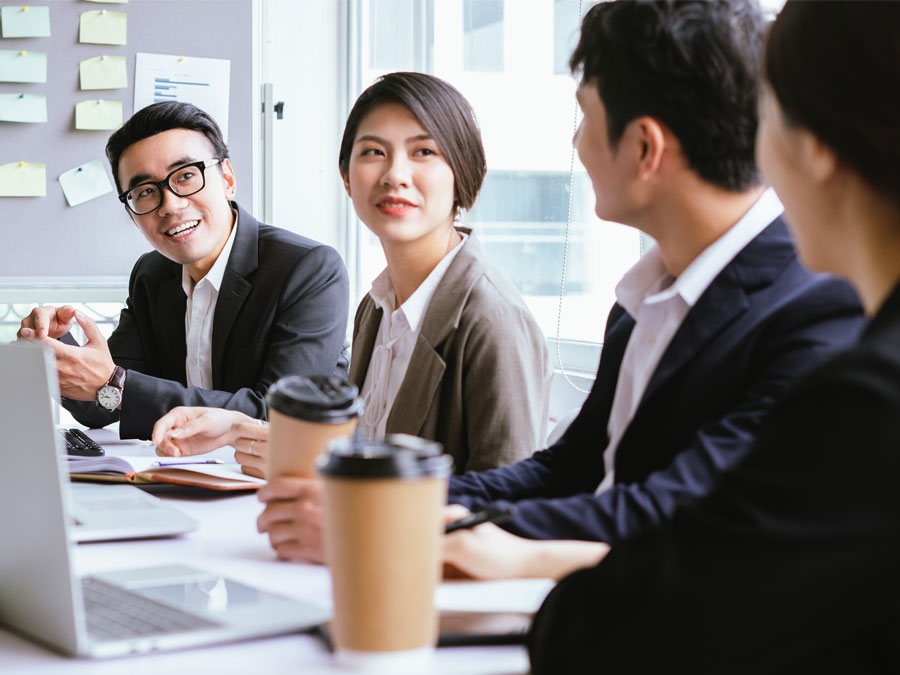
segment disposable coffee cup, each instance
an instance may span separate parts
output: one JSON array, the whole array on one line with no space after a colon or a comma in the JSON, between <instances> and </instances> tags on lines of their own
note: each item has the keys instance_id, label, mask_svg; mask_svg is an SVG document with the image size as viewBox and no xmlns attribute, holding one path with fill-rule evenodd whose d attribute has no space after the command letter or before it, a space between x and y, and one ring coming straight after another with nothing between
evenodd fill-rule
<instances>
[{"instance_id":1,"label":"disposable coffee cup","mask_svg":"<svg viewBox=\"0 0 900 675\"><path fill-rule=\"evenodd\" d=\"M315 461L323 453L327 440L352 435L355 431L361 406L357 388L345 379L329 376L289 376L279 379L268 391L266 397L270 427L267 475L269 479L283 475L310 477L314 475Z\"/></svg>"},{"instance_id":2,"label":"disposable coffee cup","mask_svg":"<svg viewBox=\"0 0 900 675\"><path fill-rule=\"evenodd\" d=\"M409 436L393 435L383 440L352 438L333 441L316 465L324 483L324 544L326 560L331 572L334 613L331 632L338 663L367 672L402 673L424 673L430 668L437 639L437 616L434 606L434 592L440 576L441 560L442 511L446 501L448 478L452 469L452 458L441 454L440 444Z\"/></svg>"}]
</instances>

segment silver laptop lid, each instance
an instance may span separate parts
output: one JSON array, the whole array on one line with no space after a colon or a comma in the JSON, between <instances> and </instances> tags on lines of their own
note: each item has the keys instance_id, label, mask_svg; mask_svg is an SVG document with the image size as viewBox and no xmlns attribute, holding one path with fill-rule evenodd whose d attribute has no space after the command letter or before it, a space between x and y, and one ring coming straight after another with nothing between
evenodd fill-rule
<instances>
[{"instance_id":1,"label":"silver laptop lid","mask_svg":"<svg viewBox=\"0 0 900 675\"><path fill-rule=\"evenodd\" d=\"M67 531L68 491L62 487L69 484L59 460L62 451L53 420L53 401L58 395L58 384L52 355L36 344L13 343L0 345L0 423L3 441L0 445L0 464L7 479L0 491L0 580L0 622L39 641L73 653L86 631L82 612L74 610L82 605L80 586L73 583Z\"/></svg>"}]
</instances>

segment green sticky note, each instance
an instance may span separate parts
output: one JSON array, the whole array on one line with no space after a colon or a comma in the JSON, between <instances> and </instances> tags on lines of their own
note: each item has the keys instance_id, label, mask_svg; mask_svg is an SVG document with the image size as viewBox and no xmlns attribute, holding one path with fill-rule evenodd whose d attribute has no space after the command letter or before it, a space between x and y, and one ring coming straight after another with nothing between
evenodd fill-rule
<instances>
[{"instance_id":1,"label":"green sticky note","mask_svg":"<svg viewBox=\"0 0 900 675\"><path fill-rule=\"evenodd\" d=\"M126 60L125 56L101 56L81 61L79 65L81 90L87 90L124 88L128 87L127 79Z\"/></svg>"},{"instance_id":2,"label":"green sticky note","mask_svg":"<svg viewBox=\"0 0 900 675\"><path fill-rule=\"evenodd\" d=\"M41 197L46 196L46 168L45 164L26 162L13 162L0 165L0 197Z\"/></svg>"},{"instance_id":3,"label":"green sticky note","mask_svg":"<svg viewBox=\"0 0 900 675\"><path fill-rule=\"evenodd\" d=\"M80 23L79 42L84 43L118 45L127 45L127 14L123 12L116 12L105 10L91 10L81 14Z\"/></svg>"},{"instance_id":4,"label":"green sticky note","mask_svg":"<svg viewBox=\"0 0 900 675\"><path fill-rule=\"evenodd\" d=\"M65 172L59 176L59 182L69 206L73 207L113 191L112 186L106 174L104 163L100 160L95 160L85 164L81 165Z\"/></svg>"},{"instance_id":5,"label":"green sticky note","mask_svg":"<svg viewBox=\"0 0 900 675\"><path fill-rule=\"evenodd\" d=\"M123 105L121 101L98 100L88 100L77 103L75 107L75 128L81 130L115 130L123 125Z\"/></svg>"},{"instance_id":6,"label":"green sticky note","mask_svg":"<svg viewBox=\"0 0 900 675\"><path fill-rule=\"evenodd\" d=\"M49 6L29 6L7 6L0 8L0 23L2 23L2 38L39 37L50 37L50 23Z\"/></svg>"},{"instance_id":7,"label":"green sticky note","mask_svg":"<svg viewBox=\"0 0 900 675\"><path fill-rule=\"evenodd\" d=\"M43 52L38 52L27 50L0 50L0 82L35 83L47 83L47 54Z\"/></svg>"},{"instance_id":8,"label":"green sticky note","mask_svg":"<svg viewBox=\"0 0 900 675\"><path fill-rule=\"evenodd\" d=\"M12 94L0 93L0 122L14 122L47 123L47 111L46 96L41 94Z\"/></svg>"}]
</instances>

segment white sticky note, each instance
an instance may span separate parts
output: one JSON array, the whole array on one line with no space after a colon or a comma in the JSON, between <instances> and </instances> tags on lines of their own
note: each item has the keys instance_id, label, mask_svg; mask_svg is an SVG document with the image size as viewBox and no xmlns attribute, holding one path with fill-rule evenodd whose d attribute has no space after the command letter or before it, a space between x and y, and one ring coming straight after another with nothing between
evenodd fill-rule
<instances>
[{"instance_id":1,"label":"white sticky note","mask_svg":"<svg viewBox=\"0 0 900 675\"><path fill-rule=\"evenodd\" d=\"M77 103L75 107L75 127L79 130L115 130L123 125L123 105L121 101L98 100L88 100Z\"/></svg>"},{"instance_id":2,"label":"white sticky note","mask_svg":"<svg viewBox=\"0 0 900 675\"><path fill-rule=\"evenodd\" d=\"M84 60L79 63L80 81L80 89L85 90L128 88L127 77L126 58L122 56L100 56Z\"/></svg>"},{"instance_id":3,"label":"white sticky note","mask_svg":"<svg viewBox=\"0 0 900 675\"><path fill-rule=\"evenodd\" d=\"M113 191L112 185L106 173L104 163L100 160L95 160L69 170L60 175L58 179L69 206L73 207Z\"/></svg>"},{"instance_id":4,"label":"white sticky note","mask_svg":"<svg viewBox=\"0 0 900 675\"><path fill-rule=\"evenodd\" d=\"M107 10L91 10L81 14L80 20L79 43L118 45L127 45L127 14L123 12L115 12Z\"/></svg>"},{"instance_id":5,"label":"white sticky note","mask_svg":"<svg viewBox=\"0 0 900 675\"><path fill-rule=\"evenodd\" d=\"M43 6L22 5L20 6L7 6L0 8L0 24L2 24L2 38L39 37L50 37L50 20L49 7Z\"/></svg>"},{"instance_id":6,"label":"white sticky note","mask_svg":"<svg viewBox=\"0 0 900 675\"><path fill-rule=\"evenodd\" d=\"M41 197L46 196L46 164L26 162L13 162L0 165L0 197Z\"/></svg>"},{"instance_id":7,"label":"white sticky note","mask_svg":"<svg viewBox=\"0 0 900 675\"><path fill-rule=\"evenodd\" d=\"M0 50L0 82L33 83L47 83L47 53L27 50Z\"/></svg>"},{"instance_id":8,"label":"white sticky note","mask_svg":"<svg viewBox=\"0 0 900 675\"><path fill-rule=\"evenodd\" d=\"M47 123L47 111L46 96L42 94L23 94L14 93L10 94L0 93L0 122L41 123Z\"/></svg>"}]
</instances>

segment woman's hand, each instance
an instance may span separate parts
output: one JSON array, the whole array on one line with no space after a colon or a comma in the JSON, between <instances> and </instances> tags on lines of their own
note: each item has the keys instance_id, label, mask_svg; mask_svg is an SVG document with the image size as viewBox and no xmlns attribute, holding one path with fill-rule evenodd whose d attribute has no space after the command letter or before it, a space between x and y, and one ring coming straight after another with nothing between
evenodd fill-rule
<instances>
[{"instance_id":1,"label":"woman's hand","mask_svg":"<svg viewBox=\"0 0 900 675\"><path fill-rule=\"evenodd\" d=\"M157 421L153 429L152 440L157 445L157 454L175 457L188 456L205 453L226 445L235 447L235 458L241 466L243 472L264 479L268 450L268 439L269 429L267 424L239 412L221 409L198 407L176 407Z\"/></svg>"},{"instance_id":2,"label":"woman's hand","mask_svg":"<svg viewBox=\"0 0 900 675\"><path fill-rule=\"evenodd\" d=\"M609 546L603 543L576 541L537 541L525 539L509 533L492 523L485 523L470 529L460 530L444 536L443 559L445 564L473 578L480 579L528 578L550 578L559 579L580 568L596 565L609 552ZM445 524L466 516L469 511L460 505L449 505L444 510Z\"/></svg>"}]
</instances>

